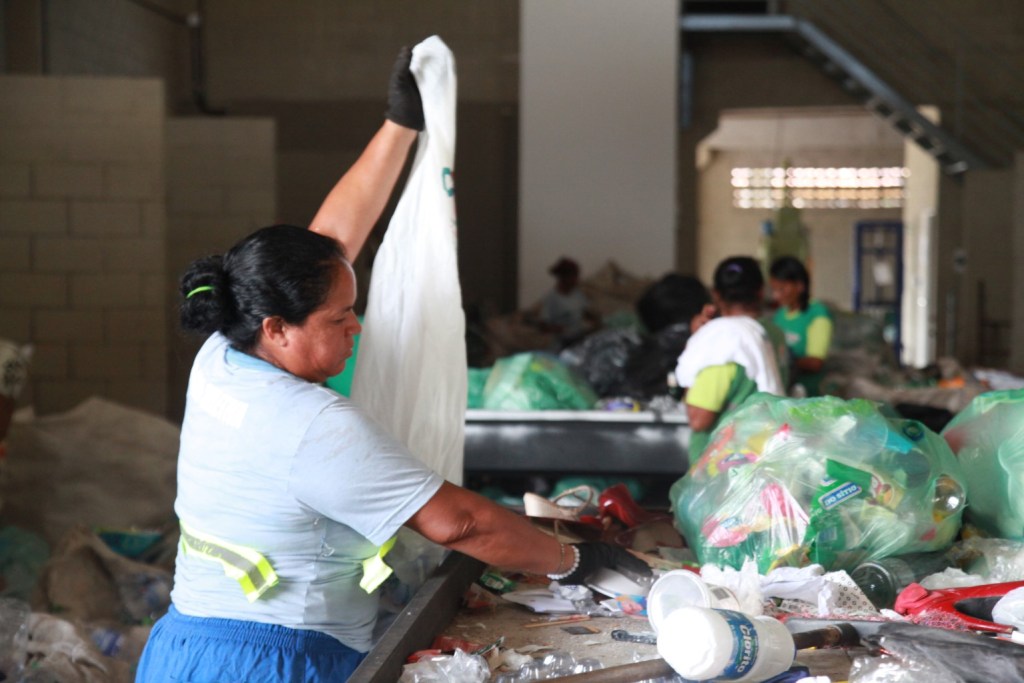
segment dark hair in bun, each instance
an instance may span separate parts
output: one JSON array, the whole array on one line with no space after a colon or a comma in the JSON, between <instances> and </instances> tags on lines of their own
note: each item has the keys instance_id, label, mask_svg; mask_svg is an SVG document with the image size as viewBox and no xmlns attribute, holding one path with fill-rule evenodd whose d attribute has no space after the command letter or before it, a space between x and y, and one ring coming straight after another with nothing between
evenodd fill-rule
<instances>
[{"instance_id":1,"label":"dark hair in bun","mask_svg":"<svg viewBox=\"0 0 1024 683\"><path fill-rule=\"evenodd\" d=\"M719 296L727 303L744 304L754 304L760 301L764 284L764 279L759 264L755 259L745 256L732 256L719 263L714 274L713 285Z\"/></svg>"},{"instance_id":2,"label":"dark hair in bun","mask_svg":"<svg viewBox=\"0 0 1024 683\"><path fill-rule=\"evenodd\" d=\"M276 225L259 230L240 241L224 255L207 256L194 261L181 277L179 289L183 298L180 313L181 326L187 331L205 334L220 332L239 350L249 351L257 344L263 318L278 316L290 324L300 324L324 302L344 254L340 244L331 238L298 226Z\"/></svg>"}]
</instances>

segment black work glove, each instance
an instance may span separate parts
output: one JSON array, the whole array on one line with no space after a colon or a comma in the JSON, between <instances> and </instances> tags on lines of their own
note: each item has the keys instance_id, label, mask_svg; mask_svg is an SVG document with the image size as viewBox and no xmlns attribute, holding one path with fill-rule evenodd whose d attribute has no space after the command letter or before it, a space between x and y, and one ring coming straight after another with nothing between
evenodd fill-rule
<instances>
[{"instance_id":1,"label":"black work glove","mask_svg":"<svg viewBox=\"0 0 1024 683\"><path fill-rule=\"evenodd\" d=\"M389 82L387 109L385 113L386 118L401 126L419 131L424 130L424 117L421 98L416 81L409 68L412 56L412 49L405 45L400 51L393 67Z\"/></svg>"},{"instance_id":2,"label":"black work glove","mask_svg":"<svg viewBox=\"0 0 1024 683\"><path fill-rule=\"evenodd\" d=\"M605 568L614 569L618 567L642 576L649 576L653 573L647 564L618 545L599 542L586 542L573 544L579 550L579 564L575 571L567 577L558 580L561 585L583 585L586 579L600 569Z\"/></svg>"}]
</instances>

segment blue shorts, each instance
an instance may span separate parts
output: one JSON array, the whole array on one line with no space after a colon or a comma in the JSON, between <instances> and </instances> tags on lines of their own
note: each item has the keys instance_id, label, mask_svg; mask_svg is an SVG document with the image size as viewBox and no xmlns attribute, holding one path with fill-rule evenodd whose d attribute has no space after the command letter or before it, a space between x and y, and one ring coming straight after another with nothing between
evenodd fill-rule
<instances>
[{"instance_id":1,"label":"blue shorts","mask_svg":"<svg viewBox=\"0 0 1024 683\"><path fill-rule=\"evenodd\" d=\"M179 613L172 604L168 614L155 623L136 671L136 683L152 683L172 681L187 683L227 683L231 682L304 683L345 681L366 655L344 645L334 638L321 632L239 620L187 616Z\"/></svg>"}]
</instances>

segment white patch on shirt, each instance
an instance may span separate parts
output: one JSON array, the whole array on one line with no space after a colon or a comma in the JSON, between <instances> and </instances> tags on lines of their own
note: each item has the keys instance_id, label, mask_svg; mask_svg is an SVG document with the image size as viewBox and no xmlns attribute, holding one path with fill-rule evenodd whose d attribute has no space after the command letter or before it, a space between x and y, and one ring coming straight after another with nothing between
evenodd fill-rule
<instances>
[{"instance_id":1,"label":"white patch on shirt","mask_svg":"<svg viewBox=\"0 0 1024 683\"><path fill-rule=\"evenodd\" d=\"M193 398L202 410L217 420L235 429L241 428L242 423L249 408L248 404L229 395L214 385L209 383L203 373L197 369L192 375L190 390Z\"/></svg>"}]
</instances>

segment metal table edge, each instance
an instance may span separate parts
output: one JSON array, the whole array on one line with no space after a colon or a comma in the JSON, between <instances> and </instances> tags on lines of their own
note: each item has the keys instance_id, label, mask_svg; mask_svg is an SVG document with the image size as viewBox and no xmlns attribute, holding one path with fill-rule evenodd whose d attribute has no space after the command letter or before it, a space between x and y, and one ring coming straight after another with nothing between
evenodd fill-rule
<instances>
[{"instance_id":1,"label":"metal table edge","mask_svg":"<svg viewBox=\"0 0 1024 683\"><path fill-rule=\"evenodd\" d=\"M348 680L348 683L394 683L401 677L402 669L408 655L418 650L429 647L436 635L442 632L459 610L462 596L468 588L483 572L484 563L463 554L452 551L429 579L423 584Z\"/></svg>"}]
</instances>

